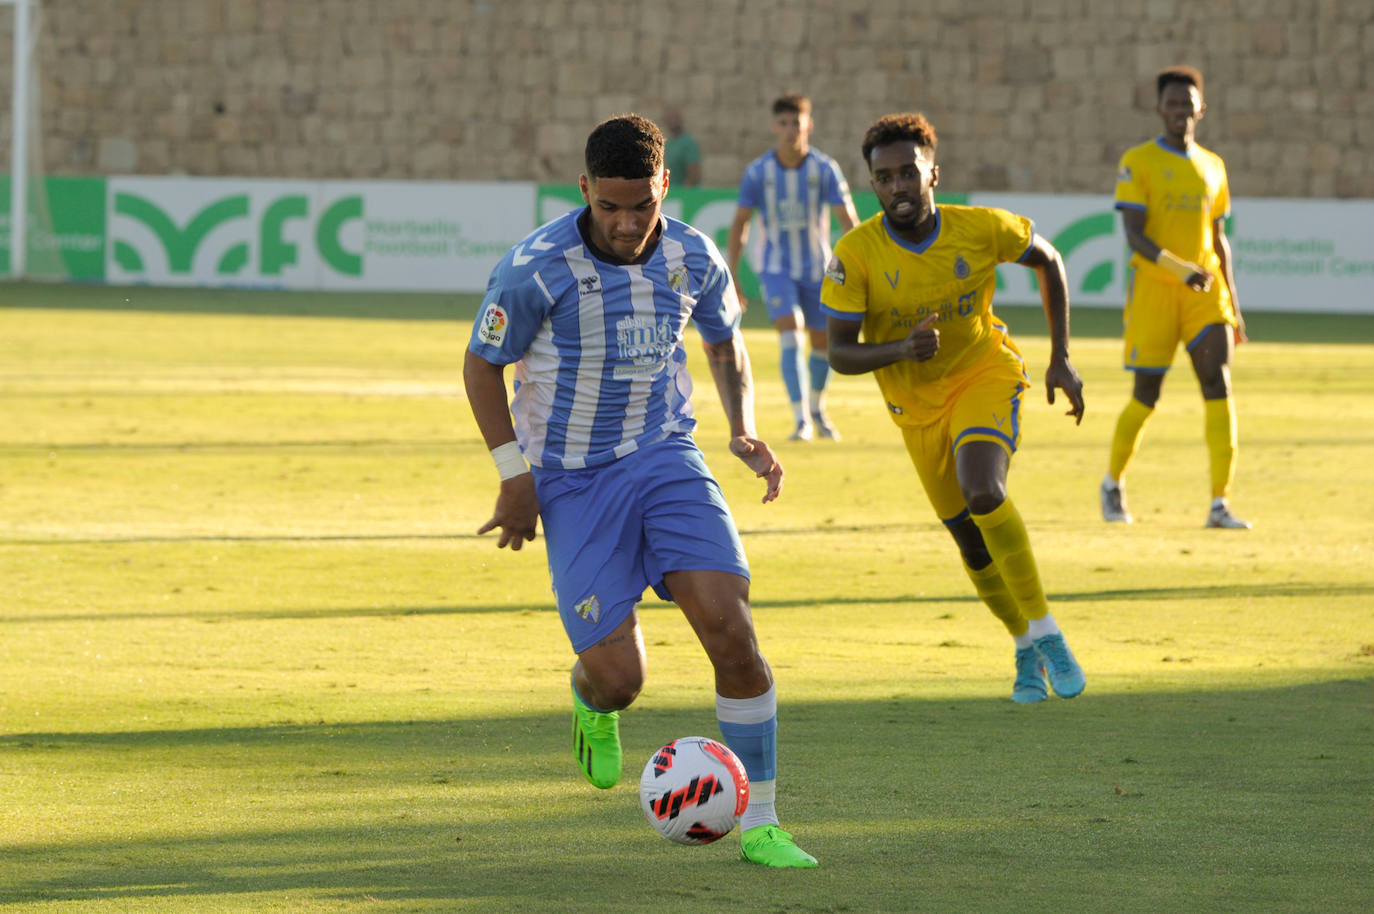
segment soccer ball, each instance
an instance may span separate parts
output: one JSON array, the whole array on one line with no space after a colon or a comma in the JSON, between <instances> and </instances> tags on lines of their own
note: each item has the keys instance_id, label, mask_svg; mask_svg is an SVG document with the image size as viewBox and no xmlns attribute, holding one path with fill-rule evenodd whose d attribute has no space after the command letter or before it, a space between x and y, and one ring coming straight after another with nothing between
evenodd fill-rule
<instances>
[{"instance_id":1,"label":"soccer ball","mask_svg":"<svg viewBox=\"0 0 1374 914\"><path fill-rule=\"evenodd\" d=\"M656 751L645 766L640 783L640 803L648 821L663 836L679 844L706 844L718 840L733 829L748 804L749 782L743 765L730 749L721 743L705 737L687 737L671 741Z\"/></svg>"}]
</instances>

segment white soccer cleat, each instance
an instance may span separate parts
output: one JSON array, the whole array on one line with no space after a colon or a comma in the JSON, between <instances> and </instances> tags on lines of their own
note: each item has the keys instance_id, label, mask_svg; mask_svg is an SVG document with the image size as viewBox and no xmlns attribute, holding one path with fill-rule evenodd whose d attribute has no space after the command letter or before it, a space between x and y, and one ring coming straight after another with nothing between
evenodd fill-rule
<instances>
[{"instance_id":1,"label":"white soccer cleat","mask_svg":"<svg viewBox=\"0 0 1374 914\"><path fill-rule=\"evenodd\" d=\"M1229 506L1224 500L1218 499L1212 505L1205 526L1206 528L1227 529L1249 529L1253 526L1250 522L1236 517L1230 510Z\"/></svg>"},{"instance_id":2,"label":"white soccer cleat","mask_svg":"<svg viewBox=\"0 0 1374 914\"><path fill-rule=\"evenodd\" d=\"M838 430L824 413L812 411L812 423L819 438L824 439L839 441L841 437Z\"/></svg>"},{"instance_id":3,"label":"white soccer cleat","mask_svg":"<svg viewBox=\"0 0 1374 914\"><path fill-rule=\"evenodd\" d=\"M811 441L814 435L814 427L809 421L801 420L797 424L793 432L788 438L792 441Z\"/></svg>"},{"instance_id":4,"label":"white soccer cleat","mask_svg":"<svg viewBox=\"0 0 1374 914\"><path fill-rule=\"evenodd\" d=\"M1109 522L1117 522L1129 524L1133 522L1133 518L1126 506L1124 494L1124 487L1118 482L1105 477L1100 487L1101 510L1104 521Z\"/></svg>"}]
</instances>

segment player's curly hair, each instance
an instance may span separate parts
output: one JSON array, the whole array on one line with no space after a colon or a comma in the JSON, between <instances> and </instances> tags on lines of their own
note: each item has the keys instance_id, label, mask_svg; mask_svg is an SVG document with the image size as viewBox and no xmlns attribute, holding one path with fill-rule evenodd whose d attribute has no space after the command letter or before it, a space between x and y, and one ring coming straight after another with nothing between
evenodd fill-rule
<instances>
[{"instance_id":1,"label":"player's curly hair","mask_svg":"<svg viewBox=\"0 0 1374 914\"><path fill-rule=\"evenodd\" d=\"M917 145L927 147L934 154L938 141L934 128L921 112L889 114L879 118L867 130L862 143L862 151L865 162L869 162L872 151L877 147L900 141L912 141Z\"/></svg>"},{"instance_id":2,"label":"player's curly hair","mask_svg":"<svg viewBox=\"0 0 1374 914\"><path fill-rule=\"evenodd\" d=\"M1156 76L1157 90L1157 98L1161 97L1167 85L1174 83L1180 83L1193 86L1197 88L1199 95L1203 95L1203 76L1199 70L1190 66L1180 65L1166 68L1160 71Z\"/></svg>"},{"instance_id":3,"label":"player's curly hair","mask_svg":"<svg viewBox=\"0 0 1374 914\"><path fill-rule=\"evenodd\" d=\"M664 136L655 123L637 114L628 114L611 118L598 125L587 138L585 149L586 174L591 178L610 177L632 179L653 177L664 168Z\"/></svg>"}]
</instances>

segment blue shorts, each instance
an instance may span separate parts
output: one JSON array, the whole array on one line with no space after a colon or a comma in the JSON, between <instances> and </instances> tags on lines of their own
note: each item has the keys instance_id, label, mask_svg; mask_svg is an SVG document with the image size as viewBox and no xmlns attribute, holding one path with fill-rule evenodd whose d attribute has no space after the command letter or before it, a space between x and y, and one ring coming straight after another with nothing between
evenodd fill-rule
<instances>
[{"instance_id":1,"label":"blue shorts","mask_svg":"<svg viewBox=\"0 0 1374 914\"><path fill-rule=\"evenodd\" d=\"M665 572L714 569L749 577L747 561L725 498L691 437L677 434L602 467L578 470L534 470L552 584L560 615L575 652L582 653L623 623L650 585L662 599L673 599L662 583Z\"/></svg>"},{"instance_id":2,"label":"blue shorts","mask_svg":"<svg viewBox=\"0 0 1374 914\"><path fill-rule=\"evenodd\" d=\"M802 313L806 327L814 329L826 329L826 319L821 310L820 298L822 282L811 282L795 279L788 275L776 273L764 273L759 278L770 319L775 321L790 314L799 309Z\"/></svg>"}]
</instances>

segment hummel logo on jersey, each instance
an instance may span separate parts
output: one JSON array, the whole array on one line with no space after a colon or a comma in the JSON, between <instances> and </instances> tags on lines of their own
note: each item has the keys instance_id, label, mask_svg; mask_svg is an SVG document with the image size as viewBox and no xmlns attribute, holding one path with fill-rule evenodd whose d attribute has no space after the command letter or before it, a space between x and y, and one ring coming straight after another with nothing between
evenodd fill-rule
<instances>
[{"instance_id":1,"label":"hummel logo on jersey","mask_svg":"<svg viewBox=\"0 0 1374 914\"><path fill-rule=\"evenodd\" d=\"M601 278L599 274L592 274L578 278L578 289L580 298L595 294L602 293L602 287Z\"/></svg>"}]
</instances>

